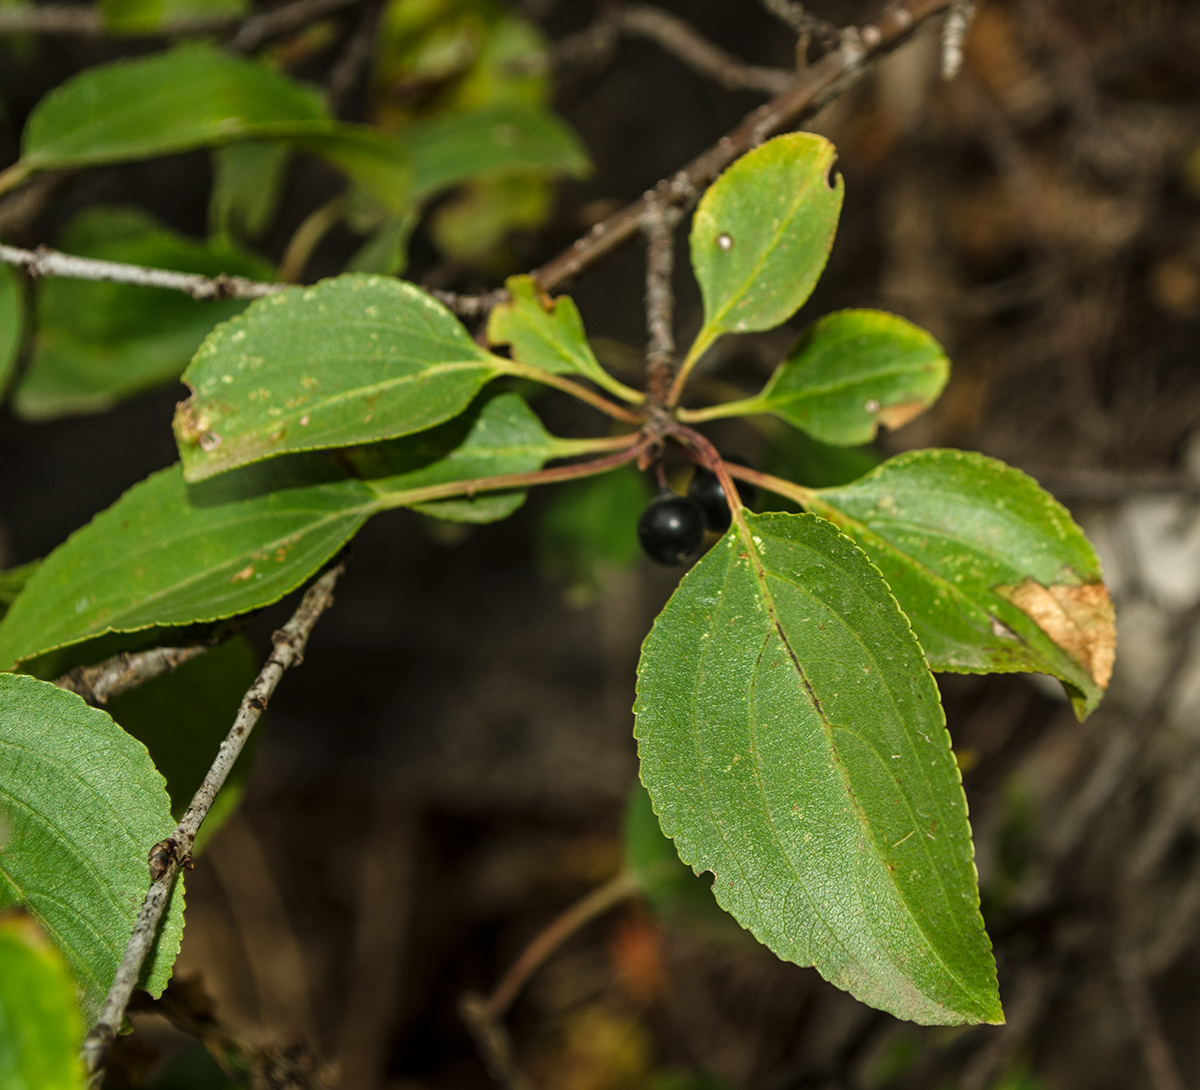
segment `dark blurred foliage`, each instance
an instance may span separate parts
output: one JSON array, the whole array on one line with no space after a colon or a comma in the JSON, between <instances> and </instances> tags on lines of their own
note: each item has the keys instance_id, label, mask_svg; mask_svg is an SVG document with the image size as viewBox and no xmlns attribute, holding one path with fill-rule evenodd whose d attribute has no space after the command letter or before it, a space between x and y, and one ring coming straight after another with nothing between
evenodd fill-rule
<instances>
[{"instance_id":1,"label":"dark blurred foliage","mask_svg":"<svg viewBox=\"0 0 1200 1090\"><path fill-rule=\"evenodd\" d=\"M1200 7L1188 0L984 0L967 42L965 68L951 84L941 82L936 25L896 52L810 123L837 143L848 198L827 275L791 328L740 340L716 351L707 379L754 389L804 322L837 306L882 306L924 324L947 345L955 373L932 412L879 441L881 453L932 444L983 450L1031 471L1070 504L1100 547L1117 601L1122 640L1112 693L1097 715L1081 726L1052 688L1023 677L944 677L945 705L970 800L983 893L1008 1019L1006 1028L920 1029L878 1013L761 949L709 944L664 928L640 905L619 908L572 939L535 978L509 1018L519 1060L537 1086L561 1090L1005 1087L1174 1089L1200 1082L1200 646L1196 642L1200 552L1195 505L1200 405ZM239 1039L270 1044L273 1085L304 1085L323 1064L349 1088L465 1090L491 1085L455 1010L465 989L487 990L537 929L620 867L620 812L636 771L630 708L638 645L678 576L646 565L601 569L592 592L581 597L548 580L533 548L543 495L508 522L451 538L409 514L376 519L355 544L336 604L275 700L243 806L188 874L188 929L177 973ZM716 139L760 100L719 90L649 43L631 41L604 63L561 70L557 106L580 131L599 169L591 180L563 187L549 227L508 243L530 267ZM106 416L35 425L0 418L1 567L41 556L132 483L171 460L172 390L127 403ZM65 181L17 242L51 242L73 212L97 202L136 203L195 238L205 234L209 160L203 154L87 172ZM6 162L27 109L71 71L136 47L67 39L30 43L0 64ZM636 360L643 336L641 253L630 249L572 287L591 334L609 339L610 356ZM666 4L724 47L762 65L790 63L790 33L750 0L675 0ZM179 1052L186 1040L153 1010L140 1012L114 1059L113 1085L142 1084L178 1053L163 1086L196 1069L215 1086L220 1072ZM323 166L300 162L266 249L277 259L295 227L336 185ZM459 289L491 285L477 273L444 264L418 231L409 275ZM591 2L526 2L553 40L588 25ZM759 433L732 423L713 430L724 448L759 462L774 456ZM677 282L680 341L700 324L682 238ZM309 275L336 273L358 242L334 232L316 253ZM828 2L811 7L838 24L860 20L876 5ZM577 410L550 397L538 405L561 434L574 425ZM302 59L294 74L318 78L337 54L333 48ZM366 86L349 98L346 117L367 116ZM260 642L286 612L286 603L255 626ZM356 25L348 14L330 21L335 44Z\"/></svg>"}]
</instances>

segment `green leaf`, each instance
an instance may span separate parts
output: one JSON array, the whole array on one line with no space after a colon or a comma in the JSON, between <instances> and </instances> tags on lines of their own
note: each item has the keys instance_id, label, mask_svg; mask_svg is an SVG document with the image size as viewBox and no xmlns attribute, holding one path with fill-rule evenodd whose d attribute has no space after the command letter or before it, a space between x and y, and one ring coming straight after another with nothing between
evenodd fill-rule
<instances>
[{"instance_id":1,"label":"green leaf","mask_svg":"<svg viewBox=\"0 0 1200 1090\"><path fill-rule=\"evenodd\" d=\"M550 578L568 583L569 600L584 605L599 589L604 568L630 568L641 555L636 529L639 516L653 495L644 474L632 467L627 466L599 476L568 482L555 489L538 519L537 544L540 566Z\"/></svg>"},{"instance_id":2,"label":"green leaf","mask_svg":"<svg viewBox=\"0 0 1200 1090\"><path fill-rule=\"evenodd\" d=\"M15 394L14 407L26 419L43 420L74 413L100 412L134 393L176 380L212 326L241 312L248 304L242 299L195 301L182 293L120 284L63 278L47 280L39 286L33 356ZM88 257L215 276L223 273L270 280L274 272L266 262L222 243L201 244L169 231L139 209L94 206L75 217L64 232L60 243L67 251Z\"/></svg>"},{"instance_id":3,"label":"green leaf","mask_svg":"<svg viewBox=\"0 0 1200 1090\"><path fill-rule=\"evenodd\" d=\"M295 288L259 301L209 335L183 377L194 393L177 411L174 426L187 480L199 480L246 463L292 451L344 446L412 433L433 426L462 412L485 383L512 367L475 344L459 321L442 305L411 284L373 276L347 275L307 288Z\"/></svg>"},{"instance_id":4,"label":"green leaf","mask_svg":"<svg viewBox=\"0 0 1200 1090\"><path fill-rule=\"evenodd\" d=\"M10 183L37 171L74 168L148 158L244 140L278 139L325 157L349 173L387 207L399 212L407 203L411 172L407 152L394 140L366 127L342 124L329 118L319 93L252 61L217 50L209 45L191 43L143 58L117 61L85 70L56 88L33 109L23 134L21 160L6 175Z\"/></svg>"},{"instance_id":5,"label":"green leaf","mask_svg":"<svg viewBox=\"0 0 1200 1090\"><path fill-rule=\"evenodd\" d=\"M24 316L23 294L17 274L10 266L0 264L0 399L2 399L10 375L19 356L23 332Z\"/></svg>"},{"instance_id":6,"label":"green leaf","mask_svg":"<svg viewBox=\"0 0 1200 1090\"><path fill-rule=\"evenodd\" d=\"M533 169L546 173L583 177L590 173L592 164L574 132L562 121L547 109L509 102L466 113L456 113L415 124L405 131L401 140L411 156L414 173L413 187L414 199L421 200L438 191L466 181Z\"/></svg>"},{"instance_id":7,"label":"green leaf","mask_svg":"<svg viewBox=\"0 0 1200 1090\"><path fill-rule=\"evenodd\" d=\"M77 1055L84 1031L75 998L75 989L68 968L34 923L22 914L11 913L0 916L0 1087L11 1090L83 1090L83 1071Z\"/></svg>"},{"instance_id":8,"label":"green leaf","mask_svg":"<svg viewBox=\"0 0 1200 1090\"><path fill-rule=\"evenodd\" d=\"M891 428L900 427L925 410L940 394L948 379L950 366L942 348L930 334L898 316L874 310L844 310L827 315L807 328L758 396L715 406L692 414L692 420L756 413L772 413L824 443L849 446L867 443L874 439L879 423Z\"/></svg>"},{"instance_id":9,"label":"green leaf","mask_svg":"<svg viewBox=\"0 0 1200 1090\"><path fill-rule=\"evenodd\" d=\"M429 487L480 478L537 471L549 459L571 453L574 445L549 435L523 398L511 392L490 396L484 395L467 411L445 424L414 435L349 451L342 456L358 477L380 497L382 506L408 506L433 517L456 522L484 523L506 518L522 505L526 493L522 490L492 492L469 497L410 503L406 497Z\"/></svg>"},{"instance_id":10,"label":"green leaf","mask_svg":"<svg viewBox=\"0 0 1200 1090\"><path fill-rule=\"evenodd\" d=\"M625 869L633 876L644 897L663 921L676 928L692 932L716 942L749 941L749 936L716 904L708 878L696 874L682 862L672 841L663 834L649 795L640 783L633 788L626 806L624 822Z\"/></svg>"},{"instance_id":11,"label":"green leaf","mask_svg":"<svg viewBox=\"0 0 1200 1090\"><path fill-rule=\"evenodd\" d=\"M921 450L898 455L853 485L819 492L811 509L835 522L865 550L882 572L910 618L932 668L952 672L1041 672L1062 679L1081 719L1098 705L1110 678L1115 648L1114 613L1094 549L1064 507L1022 472L981 454L946 450Z\"/></svg>"},{"instance_id":12,"label":"green leaf","mask_svg":"<svg viewBox=\"0 0 1200 1090\"><path fill-rule=\"evenodd\" d=\"M10 569L0 571L0 620L6 614L8 609L37 569L42 561L36 560Z\"/></svg>"},{"instance_id":13,"label":"green leaf","mask_svg":"<svg viewBox=\"0 0 1200 1090\"><path fill-rule=\"evenodd\" d=\"M366 241L355 253L345 267L346 272L372 273L389 276L398 276L403 272L407 262L407 245L419 218L415 211L404 215L387 217L375 227Z\"/></svg>"},{"instance_id":14,"label":"green leaf","mask_svg":"<svg viewBox=\"0 0 1200 1090\"><path fill-rule=\"evenodd\" d=\"M319 94L260 65L201 44L186 44L167 51L86 69L45 96L31 114L22 137L22 162L28 171L79 167L158 156L237 140L328 130L329 120Z\"/></svg>"},{"instance_id":15,"label":"green leaf","mask_svg":"<svg viewBox=\"0 0 1200 1090\"><path fill-rule=\"evenodd\" d=\"M124 730L146 746L156 769L165 777L173 818L180 819L209 769L236 716L243 697L258 675L260 662L249 641L239 635L169 672L109 701L105 709ZM240 803L260 730L254 731L201 826L193 853L198 853Z\"/></svg>"},{"instance_id":16,"label":"green leaf","mask_svg":"<svg viewBox=\"0 0 1200 1090\"><path fill-rule=\"evenodd\" d=\"M877 569L829 523L812 515L746 515L748 539L735 526L684 578L644 644L639 671L636 731L644 780L666 832L695 872L713 871L716 900L781 957L817 968L825 978L872 1005L923 1024L1001 1021L993 959L981 916L966 803L936 688L917 641Z\"/></svg>"},{"instance_id":17,"label":"green leaf","mask_svg":"<svg viewBox=\"0 0 1200 1090\"><path fill-rule=\"evenodd\" d=\"M704 193L694 217L691 234L692 265L704 299L705 323L688 353L687 362L693 362L722 333L764 331L785 322L809 297L825 265L837 225L844 191L840 175L832 186L827 183L836 153L831 142L808 132L780 135L740 158Z\"/></svg>"},{"instance_id":18,"label":"green leaf","mask_svg":"<svg viewBox=\"0 0 1200 1090\"><path fill-rule=\"evenodd\" d=\"M316 455L273 461L188 489L178 466L158 472L132 488L46 558L0 624L0 668L110 632L132 632L158 625L171 626L221 619L267 605L295 589L351 538L378 504L375 494Z\"/></svg>"},{"instance_id":19,"label":"green leaf","mask_svg":"<svg viewBox=\"0 0 1200 1090\"><path fill-rule=\"evenodd\" d=\"M0 625L0 669L110 633L215 621L270 604L300 585L345 544L374 512L409 505L439 518L481 523L504 517L521 504L522 492L444 498L435 493L464 480L538 469L547 459L575 455L594 449L594 443L550 437L519 396L503 394L482 400L465 415L446 426L399 441L342 453L339 457L365 478L353 478L320 455L297 455L247 467L189 487L177 465L139 483L44 560Z\"/></svg>"},{"instance_id":20,"label":"green leaf","mask_svg":"<svg viewBox=\"0 0 1200 1090\"><path fill-rule=\"evenodd\" d=\"M519 362L553 374L574 373L590 379L603 388L626 400L641 401L642 396L608 374L600 364L588 343L579 311L571 298L565 295L552 300L530 276L510 276L505 285L512 299L493 308L488 320L487 335L490 345L510 345L513 357Z\"/></svg>"},{"instance_id":21,"label":"green leaf","mask_svg":"<svg viewBox=\"0 0 1200 1090\"><path fill-rule=\"evenodd\" d=\"M448 259L488 272L496 270L498 274L518 265L518 260L506 242L514 232L532 232L542 226L551 214L555 199L555 184L537 171L483 178L463 186L450 198L439 203L430 216L428 227L430 236L440 252Z\"/></svg>"},{"instance_id":22,"label":"green leaf","mask_svg":"<svg viewBox=\"0 0 1200 1090\"><path fill-rule=\"evenodd\" d=\"M23 903L67 960L81 990L86 1013L95 1014L111 983L149 884L148 851L175 828L163 781L142 745L126 734L104 712L88 707L79 696L24 675L0 674L0 814L9 835L0 856L0 906ZM156 996L167 985L183 928L183 877L177 880L161 933L142 973L140 985Z\"/></svg>"},{"instance_id":23,"label":"green leaf","mask_svg":"<svg viewBox=\"0 0 1200 1090\"><path fill-rule=\"evenodd\" d=\"M267 232L277 210L290 157L290 149L284 143L247 141L216 148L212 153L213 183L209 211L209 229L213 235L226 238L259 239Z\"/></svg>"}]
</instances>

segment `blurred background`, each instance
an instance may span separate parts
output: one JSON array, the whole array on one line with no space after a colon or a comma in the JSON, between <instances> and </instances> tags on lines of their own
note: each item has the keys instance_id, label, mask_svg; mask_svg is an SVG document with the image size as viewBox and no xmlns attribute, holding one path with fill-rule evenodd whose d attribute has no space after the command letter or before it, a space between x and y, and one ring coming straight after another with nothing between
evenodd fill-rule
<instances>
[{"instance_id":1,"label":"blurred background","mask_svg":"<svg viewBox=\"0 0 1200 1090\"><path fill-rule=\"evenodd\" d=\"M997 957L1008 1026L929 1030L895 1021L737 936L671 925L636 900L620 905L573 936L533 979L508 1016L518 1063L534 1086L564 1090L798 1090L802 1088L1179 1088L1200 1085L1200 311L1200 6L1185 0L984 0L969 31L961 73L945 83L937 19L805 125L835 141L847 199L829 266L812 299L786 328L718 346L704 379L756 390L806 322L839 306L890 308L933 331L954 361L949 388L931 411L865 450L841 454L735 423L711 431L723 450L817 486L856 475L885 455L927 444L983 451L1029 471L1068 505L1098 548L1118 608L1119 648L1111 693L1089 722L1078 724L1054 682L1022 676L939 678L974 825L984 908ZM236 811L205 847L188 879L187 930L173 988L175 1005L268 1055L263 1085L452 1090L493 1086L456 1009L464 992L489 990L526 943L559 913L621 869L623 812L637 773L631 710L638 646L680 575L638 558L633 530L646 486L630 477L604 497L543 489L507 522L471 530L398 512L373 520L354 543L334 607L274 699ZM486 30L449 38L437 67L396 30L414 0L366 0L269 43L269 60L298 78L324 81L356 39L369 47L341 91L340 117L385 123L478 75L490 28L518 26L544 92L580 135L597 169L587 180L531 181L514 196L458 191L435 206L414 232L405 276L433 286L472 291L534 266L719 138L765 96L725 90L645 38L580 39L604 6L587 0L424 4L442 30L466 10ZM175 459L169 419L183 388L175 385L105 406L0 413L0 569L41 557L140 478ZM189 239L209 234L212 157L202 152L53 179L21 207L0 209L0 238L21 245L66 245L82 211L101 205L134 206ZM45 92L82 67L160 47L161 41L20 35L0 39L0 162L12 162L25 115ZM570 286L606 364L635 381L644 343L643 252L632 247ZM114 1055L112 1086L223 1085L162 1009L143 1009ZM796 36L752 0L662 0L712 42L758 66L793 66ZM277 211L256 242L259 256L278 263L302 221L338 191L338 177L319 161L299 158L282 180ZM363 240L341 224L322 236L302 267L305 281L339 272ZM677 334L682 344L700 325L699 297L686 262L686 219L676 260ZM880 4L813 0L810 12L839 26L864 21ZM536 405L557 434L581 434L580 412L551 394ZM259 616L248 636L259 654L294 602Z\"/></svg>"}]
</instances>

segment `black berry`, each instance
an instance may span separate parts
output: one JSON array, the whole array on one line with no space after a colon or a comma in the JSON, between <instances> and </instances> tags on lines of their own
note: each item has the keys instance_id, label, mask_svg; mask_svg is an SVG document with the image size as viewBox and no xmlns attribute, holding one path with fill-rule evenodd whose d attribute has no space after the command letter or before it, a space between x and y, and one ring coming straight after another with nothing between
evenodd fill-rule
<instances>
[{"instance_id":1,"label":"black berry","mask_svg":"<svg viewBox=\"0 0 1200 1090\"><path fill-rule=\"evenodd\" d=\"M693 475L688 490L688 496L697 502L703 512L707 528L715 532L722 533L730 527L731 515L723 489L717 476L707 469L698 468ZM756 489L745 481L735 481L737 489L743 504L752 504L756 495ZM742 465L748 464L736 456L723 457L724 462Z\"/></svg>"},{"instance_id":2,"label":"black berry","mask_svg":"<svg viewBox=\"0 0 1200 1090\"><path fill-rule=\"evenodd\" d=\"M701 507L692 499L668 491L661 494L649 503L638 521L638 537L643 549L652 560L662 565L676 565L683 562L698 550L703 540L705 521Z\"/></svg>"}]
</instances>

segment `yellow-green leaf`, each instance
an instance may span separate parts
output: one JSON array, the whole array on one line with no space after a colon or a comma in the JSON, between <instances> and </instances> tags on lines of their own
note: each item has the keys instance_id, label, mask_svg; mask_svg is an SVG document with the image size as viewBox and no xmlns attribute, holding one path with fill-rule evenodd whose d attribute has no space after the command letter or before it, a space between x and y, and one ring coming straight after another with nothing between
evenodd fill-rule
<instances>
[{"instance_id":1,"label":"yellow-green leaf","mask_svg":"<svg viewBox=\"0 0 1200 1090\"><path fill-rule=\"evenodd\" d=\"M980 454L949 450L921 450L898 455L851 485L819 491L810 508L833 521L863 548L884 575L908 615L933 669L955 672L1036 672L1054 675L1064 683L1081 719L1097 706L1108 684L1114 659L1116 634L1113 608L1094 549L1064 507L1021 471Z\"/></svg>"},{"instance_id":2,"label":"yellow-green leaf","mask_svg":"<svg viewBox=\"0 0 1200 1090\"><path fill-rule=\"evenodd\" d=\"M703 295L705 322L687 356L693 362L721 333L764 331L785 322L809 297L825 265L837 225L844 191L840 176L830 185L829 177L836 153L831 142L809 132L780 135L735 161L703 195L694 217L691 234L692 265Z\"/></svg>"}]
</instances>

